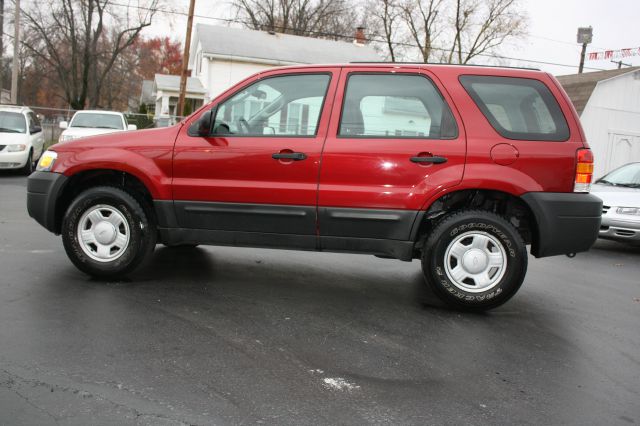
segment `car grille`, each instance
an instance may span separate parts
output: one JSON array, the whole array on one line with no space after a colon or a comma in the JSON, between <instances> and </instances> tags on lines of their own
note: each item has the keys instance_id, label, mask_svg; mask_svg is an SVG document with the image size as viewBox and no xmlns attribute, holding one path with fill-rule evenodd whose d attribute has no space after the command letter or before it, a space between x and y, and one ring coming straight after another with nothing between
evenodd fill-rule
<instances>
[{"instance_id":1,"label":"car grille","mask_svg":"<svg viewBox=\"0 0 640 426\"><path fill-rule=\"evenodd\" d=\"M7 145L0 145L0 151L2 151L5 147Z\"/></svg>"},{"instance_id":2,"label":"car grille","mask_svg":"<svg viewBox=\"0 0 640 426\"><path fill-rule=\"evenodd\" d=\"M612 207L604 205L603 205L602 209L602 213L603 215L607 214L609 210Z\"/></svg>"}]
</instances>

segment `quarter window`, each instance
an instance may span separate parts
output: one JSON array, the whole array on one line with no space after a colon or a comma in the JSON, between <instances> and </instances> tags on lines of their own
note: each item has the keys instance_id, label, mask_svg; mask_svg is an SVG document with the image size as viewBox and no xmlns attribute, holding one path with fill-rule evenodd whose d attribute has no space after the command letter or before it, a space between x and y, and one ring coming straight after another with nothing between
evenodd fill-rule
<instances>
[{"instance_id":1,"label":"quarter window","mask_svg":"<svg viewBox=\"0 0 640 426\"><path fill-rule=\"evenodd\" d=\"M441 95L431 81L419 75L379 74L352 74L348 80L340 126L339 135L343 137L417 138L440 139L449 139L457 137L457 128L451 112Z\"/></svg>"},{"instance_id":2,"label":"quarter window","mask_svg":"<svg viewBox=\"0 0 640 426\"><path fill-rule=\"evenodd\" d=\"M463 76L459 78L461 83L493 127L502 136L509 139L549 141L563 141L569 138L569 130L563 114L554 96L542 82L534 79L488 76Z\"/></svg>"},{"instance_id":3,"label":"quarter window","mask_svg":"<svg viewBox=\"0 0 640 426\"><path fill-rule=\"evenodd\" d=\"M267 78L246 88L221 104L217 109L214 127L214 134L219 135L250 136L315 136L330 78L328 74L300 74Z\"/></svg>"}]
</instances>

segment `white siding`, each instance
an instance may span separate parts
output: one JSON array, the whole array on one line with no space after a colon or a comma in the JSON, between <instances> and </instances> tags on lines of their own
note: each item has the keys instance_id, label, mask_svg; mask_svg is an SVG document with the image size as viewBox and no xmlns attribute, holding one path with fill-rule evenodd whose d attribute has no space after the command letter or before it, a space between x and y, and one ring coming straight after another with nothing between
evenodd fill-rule
<instances>
[{"instance_id":1,"label":"white siding","mask_svg":"<svg viewBox=\"0 0 640 426\"><path fill-rule=\"evenodd\" d=\"M581 116L581 121L588 141L595 155L595 177L600 177L622 164L634 161L640 161L640 70L599 82L593 92Z\"/></svg>"},{"instance_id":2,"label":"white siding","mask_svg":"<svg viewBox=\"0 0 640 426\"><path fill-rule=\"evenodd\" d=\"M270 68L272 67L264 64L207 58L205 57L203 62L206 62L206 66L203 65L203 73L206 67L206 73L207 81L201 79L208 92L208 99L211 100L235 84L260 71Z\"/></svg>"}]
</instances>

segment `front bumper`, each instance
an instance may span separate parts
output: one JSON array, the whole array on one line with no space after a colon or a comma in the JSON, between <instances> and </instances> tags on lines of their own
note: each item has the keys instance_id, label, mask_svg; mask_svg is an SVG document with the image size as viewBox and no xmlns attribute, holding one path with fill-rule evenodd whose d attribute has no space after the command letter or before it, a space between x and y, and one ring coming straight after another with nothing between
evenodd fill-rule
<instances>
[{"instance_id":1,"label":"front bumper","mask_svg":"<svg viewBox=\"0 0 640 426\"><path fill-rule=\"evenodd\" d=\"M615 212L616 207L611 207L602 217L602 221L599 233L599 238L621 241L636 242L640 242L640 216L635 221L633 215L622 215Z\"/></svg>"},{"instance_id":2,"label":"front bumper","mask_svg":"<svg viewBox=\"0 0 640 426\"><path fill-rule=\"evenodd\" d=\"M557 193L534 192L525 194L521 197L531 209L535 217L537 228L534 232L531 253L536 257L543 257L581 252L589 250L598 237L601 222L602 206L601 199L591 194L575 193Z\"/></svg>"},{"instance_id":3,"label":"front bumper","mask_svg":"<svg viewBox=\"0 0 640 426\"><path fill-rule=\"evenodd\" d=\"M36 171L29 176L27 183L27 208L29 215L48 230L56 234L60 232L56 225L56 205L68 178L62 174L50 172L44 172Z\"/></svg>"},{"instance_id":4,"label":"front bumper","mask_svg":"<svg viewBox=\"0 0 640 426\"><path fill-rule=\"evenodd\" d=\"M25 166L28 159L29 150L17 152L6 152L7 148L5 148L3 152L0 152L0 169L17 169L21 168Z\"/></svg>"}]
</instances>

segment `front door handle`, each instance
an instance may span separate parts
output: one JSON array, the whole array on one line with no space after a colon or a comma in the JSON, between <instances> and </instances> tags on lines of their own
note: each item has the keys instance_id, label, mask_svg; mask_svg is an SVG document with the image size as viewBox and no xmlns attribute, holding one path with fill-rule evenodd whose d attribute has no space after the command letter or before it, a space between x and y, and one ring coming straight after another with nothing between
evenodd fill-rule
<instances>
[{"instance_id":1,"label":"front door handle","mask_svg":"<svg viewBox=\"0 0 640 426\"><path fill-rule=\"evenodd\" d=\"M416 163L426 163L439 164L447 162L448 159L446 157L436 156L415 156L410 158L410 161Z\"/></svg>"},{"instance_id":2,"label":"front door handle","mask_svg":"<svg viewBox=\"0 0 640 426\"><path fill-rule=\"evenodd\" d=\"M279 152L281 153L276 153L272 154L272 158L278 160L288 160L299 161L307 159L307 155L303 153L297 152Z\"/></svg>"}]
</instances>

